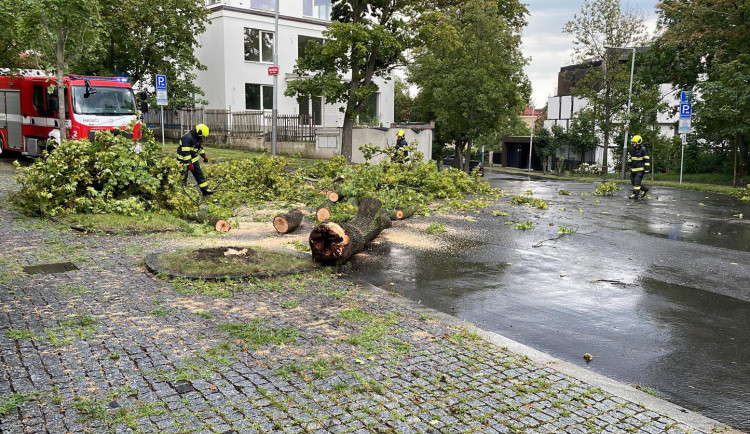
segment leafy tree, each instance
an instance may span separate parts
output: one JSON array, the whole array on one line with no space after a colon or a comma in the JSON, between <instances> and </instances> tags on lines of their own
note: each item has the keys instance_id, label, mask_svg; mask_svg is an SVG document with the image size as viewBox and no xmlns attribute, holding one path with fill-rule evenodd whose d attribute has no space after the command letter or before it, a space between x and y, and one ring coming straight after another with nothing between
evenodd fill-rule
<instances>
[{"instance_id":1,"label":"leafy tree","mask_svg":"<svg viewBox=\"0 0 750 434\"><path fill-rule=\"evenodd\" d=\"M696 88L701 94L701 100L696 103L695 111L696 115L695 126L702 138L709 140L718 148L730 141L738 151L739 175L748 174L748 143L750 139L750 126L737 114L746 113L750 108L750 88L747 84L750 58L747 54L747 48L750 44L750 5L747 1L729 0L671 0L662 2L657 5L663 32L657 39L653 50L658 56L653 64L652 75L663 82L674 82L684 89Z\"/></svg>"},{"instance_id":2,"label":"leafy tree","mask_svg":"<svg viewBox=\"0 0 750 434\"><path fill-rule=\"evenodd\" d=\"M407 122L411 121L411 114L414 102L409 92L407 83L401 78L397 77L394 82L394 104L395 122Z\"/></svg>"},{"instance_id":3,"label":"leafy tree","mask_svg":"<svg viewBox=\"0 0 750 434\"><path fill-rule=\"evenodd\" d=\"M195 70L206 70L205 66L198 62L194 50L197 38L205 29L208 10L202 3L191 0L98 0L101 9L103 34L92 55L76 63L76 72L100 75L116 75L127 76L134 87L144 89L153 87L154 74L165 74L169 81L170 107L189 107L195 103L194 95L205 95L195 84Z\"/></svg>"},{"instance_id":4,"label":"leafy tree","mask_svg":"<svg viewBox=\"0 0 750 434\"><path fill-rule=\"evenodd\" d=\"M98 40L101 33L100 24L100 8L97 0L36 0L27 3L22 20L23 24L22 33L29 46L38 55L34 58L43 69L55 69L57 80L58 121L61 128L61 137L66 138L65 118L64 76L72 64L89 53Z\"/></svg>"},{"instance_id":5,"label":"leafy tree","mask_svg":"<svg viewBox=\"0 0 750 434\"><path fill-rule=\"evenodd\" d=\"M419 22L419 44L414 51L414 61L409 68L410 78L420 89L421 102L429 107L427 111L433 114L442 139L455 144L454 164L460 164L462 154L470 155L472 143L493 131L502 131L514 122L528 99L530 85L523 71L526 60L520 52L520 35L527 9L518 0L465 0L446 2L438 8L424 13ZM469 158L465 158L464 170L469 171Z\"/></svg>"},{"instance_id":6,"label":"leafy tree","mask_svg":"<svg viewBox=\"0 0 750 434\"><path fill-rule=\"evenodd\" d=\"M19 39L20 15L24 8L25 4L25 0L0 0L0 28L3 30L0 33L0 67L11 68L22 66L21 61L22 46Z\"/></svg>"},{"instance_id":7,"label":"leafy tree","mask_svg":"<svg viewBox=\"0 0 750 434\"><path fill-rule=\"evenodd\" d=\"M572 91L574 95L588 100L596 116L596 123L603 136L603 158L602 171L606 174L609 164L609 149L614 120L623 117L627 102L630 68L621 59L622 52L611 47L636 47L644 44L647 36L644 30L644 19L642 13L622 9L620 0L585 0L580 10L563 28L564 32L574 37L574 49L573 60L579 63L588 65L583 76L574 86Z\"/></svg>"},{"instance_id":8,"label":"leafy tree","mask_svg":"<svg viewBox=\"0 0 750 434\"><path fill-rule=\"evenodd\" d=\"M534 131L533 143L532 144L534 153L539 157L542 162L542 170L545 174L548 170L548 163L549 157L555 155L560 145L560 140L557 140L552 131L540 125L536 125ZM556 133L562 133L562 128L554 125L553 129L559 129Z\"/></svg>"},{"instance_id":9,"label":"leafy tree","mask_svg":"<svg viewBox=\"0 0 750 434\"><path fill-rule=\"evenodd\" d=\"M352 130L356 116L364 111L369 97L379 89L373 78L380 77L387 78L394 67L404 62L403 52L409 47L409 27L405 19L414 9L415 0L332 0L332 23L322 34L327 40L325 44L308 44L305 56L298 59L295 72L300 78L289 83L285 95L290 96L303 95L324 96L328 102L343 103L344 120L342 138L342 154L348 164L352 160Z\"/></svg>"},{"instance_id":10,"label":"leafy tree","mask_svg":"<svg viewBox=\"0 0 750 434\"><path fill-rule=\"evenodd\" d=\"M582 110L577 113L572 120L567 133L567 138L572 149L574 149L580 157L581 163L585 162L585 154L590 151L596 148L598 141L596 134L596 114L591 110Z\"/></svg>"}]
</instances>

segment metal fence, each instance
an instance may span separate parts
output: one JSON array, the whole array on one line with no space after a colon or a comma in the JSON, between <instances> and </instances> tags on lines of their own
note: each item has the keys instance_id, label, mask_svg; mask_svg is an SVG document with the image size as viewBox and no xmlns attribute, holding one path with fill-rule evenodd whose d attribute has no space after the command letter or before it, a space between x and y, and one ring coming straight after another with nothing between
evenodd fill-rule
<instances>
[{"instance_id":1,"label":"metal fence","mask_svg":"<svg viewBox=\"0 0 750 434\"><path fill-rule=\"evenodd\" d=\"M263 136L266 140L270 140L273 120L271 114L263 111L246 111L232 112L228 110L196 108L198 109L164 110L164 127L166 136L173 138L179 136L197 124L202 123L208 126L212 136L225 139L232 137L243 138L258 137ZM277 115L277 140L295 142L314 142L316 138L316 128L312 117L303 115ZM156 131L160 131L161 125L161 110L155 110L144 114L144 122Z\"/></svg>"}]
</instances>

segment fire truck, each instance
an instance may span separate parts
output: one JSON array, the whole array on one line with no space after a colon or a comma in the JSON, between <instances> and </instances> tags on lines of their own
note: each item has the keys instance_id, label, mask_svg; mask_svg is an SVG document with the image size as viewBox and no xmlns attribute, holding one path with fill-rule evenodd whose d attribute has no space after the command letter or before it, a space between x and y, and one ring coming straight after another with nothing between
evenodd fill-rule
<instances>
[{"instance_id":1,"label":"fire truck","mask_svg":"<svg viewBox=\"0 0 750 434\"><path fill-rule=\"evenodd\" d=\"M41 71L21 71L15 75L0 74L0 154L9 151L32 157L39 156L52 142L60 137L58 114L59 105L56 78L47 76ZM135 96L130 85L125 77L103 77L70 75L64 77L65 111L67 137L71 139L93 139L96 131L103 130L124 130L132 121L137 121L132 133L135 139L139 138L141 125L137 118ZM141 108L142 112L148 111L144 101Z\"/></svg>"}]
</instances>

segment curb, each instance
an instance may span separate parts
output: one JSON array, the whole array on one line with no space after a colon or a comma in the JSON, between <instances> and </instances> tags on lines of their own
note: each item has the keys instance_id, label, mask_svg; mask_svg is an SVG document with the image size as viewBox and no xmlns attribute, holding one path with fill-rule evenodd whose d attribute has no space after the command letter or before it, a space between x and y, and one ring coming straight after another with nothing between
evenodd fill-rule
<instances>
[{"instance_id":1,"label":"curb","mask_svg":"<svg viewBox=\"0 0 750 434\"><path fill-rule=\"evenodd\" d=\"M550 367L564 374L601 389L610 394L635 403L644 405L649 409L667 416L678 422L708 433L717 432L736 434L743 432L734 429L725 424L662 399L648 394L624 383L554 357L496 333L484 330L460 318L433 309L399 295L394 295L381 288L364 281L351 278L365 289L386 297L398 305L418 313L424 313L450 326L465 328L469 332L476 334L489 343L493 345L527 357L533 362Z\"/></svg>"},{"instance_id":2,"label":"curb","mask_svg":"<svg viewBox=\"0 0 750 434\"><path fill-rule=\"evenodd\" d=\"M317 265L311 268L299 269L271 272L259 272L248 274L207 275L202 275L184 274L164 269L159 265L158 256L163 253L152 253L145 256L144 263L149 272L156 274L161 273L173 278L182 278L194 280L219 281L230 279L235 279L240 280L257 278L261 279L294 274L307 272L316 270L321 267ZM288 254L293 252L284 252Z\"/></svg>"}]
</instances>

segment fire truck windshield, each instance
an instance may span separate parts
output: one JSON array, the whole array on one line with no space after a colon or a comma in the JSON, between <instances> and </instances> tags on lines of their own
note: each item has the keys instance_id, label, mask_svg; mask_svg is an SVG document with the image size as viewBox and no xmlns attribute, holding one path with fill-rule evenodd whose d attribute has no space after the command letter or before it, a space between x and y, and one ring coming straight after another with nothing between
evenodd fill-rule
<instances>
[{"instance_id":1,"label":"fire truck windshield","mask_svg":"<svg viewBox=\"0 0 750 434\"><path fill-rule=\"evenodd\" d=\"M131 88L99 86L95 87L96 93L89 93L86 98L86 90L85 86L72 86L72 101L74 113L85 115L134 115L136 110L134 96Z\"/></svg>"}]
</instances>

